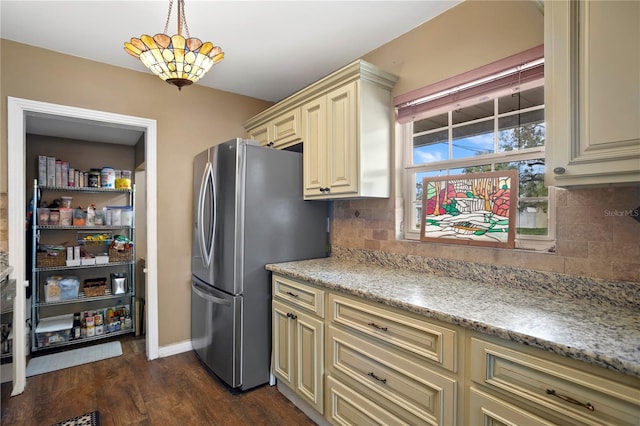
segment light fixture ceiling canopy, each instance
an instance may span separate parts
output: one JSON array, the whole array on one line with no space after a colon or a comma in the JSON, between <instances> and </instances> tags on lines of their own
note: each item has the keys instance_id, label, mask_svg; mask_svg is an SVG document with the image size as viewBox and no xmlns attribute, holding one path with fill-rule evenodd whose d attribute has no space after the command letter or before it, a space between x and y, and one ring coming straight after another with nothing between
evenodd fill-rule
<instances>
[{"instance_id":1,"label":"light fixture ceiling canopy","mask_svg":"<svg viewBox=\"0 0 640 426\"><path fill-rule=\"evenodd\" d=\"M143 33L138 39L134 37L123 45L126 52L140 60L146 67L163 80L180 88L195 83L207 73L213 66L225 57L220 47L210 42L203 42L199 39L190 37L184 10L184 0L178 0L177 13L178 17L177 22L178 32L172 36L167 35L173 4L174 0L170 0L166 23L163 34L157 34L152 37ZM183 26L186 32L187 38L182 35Z\"/></svg>"}]
</instances>

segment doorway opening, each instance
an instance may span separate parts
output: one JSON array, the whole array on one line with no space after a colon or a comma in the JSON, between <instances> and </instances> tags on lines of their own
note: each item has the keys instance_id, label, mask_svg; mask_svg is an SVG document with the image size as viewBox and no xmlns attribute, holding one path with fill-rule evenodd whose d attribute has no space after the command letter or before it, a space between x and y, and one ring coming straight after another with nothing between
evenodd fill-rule
<instances>
[{"instance_id":1,"label":"doorway opening","mask_svg":"<svg viewBox=\"0 0 640 426\"><path fill-rule=\"evenodd\" d=\"M86 139L78 135L90 131L93 140L99 135L116 139L130 133L139 134L144 140L144 188L138 189L144 191L145 199L145 259L144 272L146 315L146 354L148 359L154 359L159 356L157 320L158 316L157 295L157 192L156 188L157 162L157 133L155 120L17 98L8 97L7 119L8 129L8 224L9 262L14 268L14 275L18 287L27 287L31 277L26 275L26 250L25 213L30 195L25 189L27 157L26 159L27 134L30 127L36 129L41 125L49 126L48 133L55 136L57 132L65 132L64 137L81 140ZM26 354L24 345L14 345L13 380L13 395L20 393L24 390L25 382ZM14 332L16 336L25 335L27 310L26 301L26 291L17 291L14 308L19 316L14 322ZM45 130L30 130L36 132Z\"/></svg>"}]
</instances>

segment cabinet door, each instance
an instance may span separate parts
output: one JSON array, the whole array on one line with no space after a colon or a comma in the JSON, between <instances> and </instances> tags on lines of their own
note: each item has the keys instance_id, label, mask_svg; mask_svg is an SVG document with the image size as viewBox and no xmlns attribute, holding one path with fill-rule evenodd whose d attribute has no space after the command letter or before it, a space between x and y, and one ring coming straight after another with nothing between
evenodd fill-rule
<instances>
[{"instance_id":1,"label":"cabinet door","mask_svg":"<svg viewBox=\"0 0 640 426\"><path fill-rule=\"evenodd\" d=\"M300 140L300 108L295 108L275 118L271 122L271 139L274 148L284 148L299 142Z\"/></svg>"},{"instance_id":2,"label":"cabinet door","mask_svg":"<svg viewBox=\"0 0 640 426\"><path fill-rule=\"evenodd\" d=\"M261 146L266 146L271 141L271 137L269 129L270 129L270 123L268 123L263 125L250 130L249 129L248 135L248 139L254 140L259 142Z\"/></svg>"},{"instance_id":3,"label":"cabinet door","mask_svg":"<svg viewBox=\"0 0 640 426\"><path fill-rule=\"evenodd\" d=\"M294 371L292 351L294 347L292 328L290 325L290 319L287 314L291 311L291 308L277 301L273 301L272 310L272 332L273 372L275 376L289 387L294 389L294 384L292 375Z\"/></svg>"},{"instance_id":4,"label":"cabinet door","mask_svg":"<svg viewBox=\"0 0 640 426\"><path fill-rule=\"evenodd\" d=\"M318 197L324 194L320 189L325 187L327 161L325 148L327 127L326 124L326 97L323 96L307 103L301 107L302 135L304 146L303 154L304 164L304 197Z\"/></svg>"},{"instance_id":5,"label":"cabinet door","mask_svg":"<svg viewBox=\"0 0 640 426\"><path fill-rule=\"evenodd\" d=\"M561 186L637 182L640 178L640 101L638 95L638 82L640 78L640 1L560 1L545 3L545 68L545 96L547 119L547 183Z\"/></svg>"},{"instance_id":6,"label":"cabinet door","mask_svg":"<svg viewBox=\"0 0 640 426\"><path fill-rule=\"evenodd\" d=\"M324 363L324 327L323 322L310 316L303 314L298 314L293 322L295 330L295 348L294 350L296 362L296 382L295 389L299 395L315 408L319 413L323 414L324 389L323 385Z\"/></svg>"},{"instance_id":7,"label":"cabinet door","mask_svg":"<svg viewBox=\"0 0 640 426\"><path fill-rule=\"evenodd\" d=\"M328 133L326 141L327 177L327 185L330 189L329 195L356 193L358 189L357 177L359 174L358 141L359 127L358 123L357 98L358 83L357 81L329 92L327 96L327 128Z\"/></svg>"}]
</instances>

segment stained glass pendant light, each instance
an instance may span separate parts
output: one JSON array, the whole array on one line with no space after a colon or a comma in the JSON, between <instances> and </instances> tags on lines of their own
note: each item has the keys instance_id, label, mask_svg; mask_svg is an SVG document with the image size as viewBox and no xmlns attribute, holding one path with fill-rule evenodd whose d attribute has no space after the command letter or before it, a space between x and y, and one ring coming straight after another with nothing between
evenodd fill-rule
<instances>
[{"instance_id":1,"label":"stained glass pendant light","mask_svg":"<svg viewBox=\"0 0 640 426\"><path fill-rule=\"evenodd\" d=\"M178 89L196 82L206 74L212 66L224 59L224 54L219 46L215 46L210 42L203 42L199 39L190 37L184 11L184 0L177 0L177 21L178 33L172 36L166 35L170 19L174 0L170 0L167 18L163 34L157 34L153 37L144 34L137 38L131 38L131 42L124 42L125 51L138 59L155 74L163 80L178 87ZM187 38L183 37L182 32L183 26L186 32Z\"/></svg>"}]
</instances>

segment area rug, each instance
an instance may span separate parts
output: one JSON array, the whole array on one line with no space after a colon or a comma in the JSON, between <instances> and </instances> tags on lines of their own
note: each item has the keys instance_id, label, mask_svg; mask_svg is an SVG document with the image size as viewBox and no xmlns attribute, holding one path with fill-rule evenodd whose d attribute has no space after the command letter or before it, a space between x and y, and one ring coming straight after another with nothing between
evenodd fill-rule
<instances>
[{"instance_id":1,"label":"area rug","mask_svg":"<svg viewBox=\"0 0 640 426\"><path fill-rule=\"evenodd\" d=\"M105 343L71 350L33 358L28 363L26 370L26 376L29 377L36 375L63 369L97 361L119 356L123 354L121 345L119 341Z\"/></svg>"},{"instance_id":2,"label":"area rug","mask_svg":"<svg viewBox=\"0 0 640 426\"><path fill-rule=\"evenodd\" d=\"M51 426L99 426L100 422L99 411L92 411L94 412L87 413L80 416L76 417L57 423Z\"/></svg>"}]
</instances>

